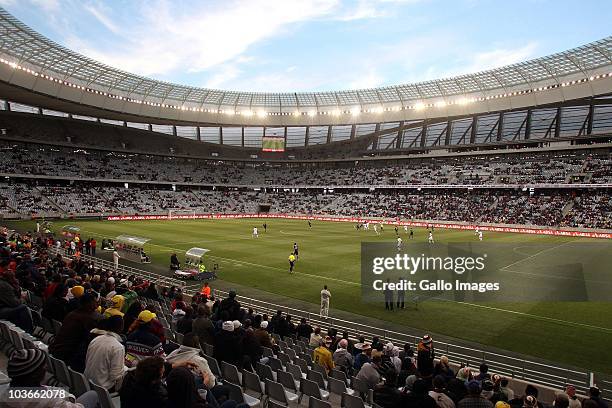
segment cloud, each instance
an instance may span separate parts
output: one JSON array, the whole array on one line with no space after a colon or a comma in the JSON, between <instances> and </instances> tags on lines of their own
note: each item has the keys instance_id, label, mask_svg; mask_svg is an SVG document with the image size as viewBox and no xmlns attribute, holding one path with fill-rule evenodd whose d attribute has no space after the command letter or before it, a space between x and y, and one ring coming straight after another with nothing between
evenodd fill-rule
<instances>
[{"instance_id":1,"label":"cloud","mask_svg":"<svg viewBox=\"0 0 612 408\"><path fill-rule=\"evenodd\" d=\"M106 13L97 7L91 4L84 5L84 9L92 15L105 27L110 31L116 34L120 34L121 30L112 20Z\"/></svg>"},{"instance_id":2,"label":"cloud","mask_svg":"<svg viewBox=\"0 0 612 408\"><path fill-rule=\"evenodd\" d=\"M184 10L168 0L158 0L142 3L140 11L140 19L136 19L131 27L122 27L121 42L114 47L102 50L98 45L82 39L78 40L72 39L72 46L91 57L128 71L146 75L168 74L175 70L190 72L199 72L228 62L239 57L253 45L290 29L292 25L328 14L338 5L338 0L285 0L281 2L273 2L265 0L234 0L204 7L192 7ZM100 20L101 14L97 13L95 17Z\"/></svg>"}]
</instances>

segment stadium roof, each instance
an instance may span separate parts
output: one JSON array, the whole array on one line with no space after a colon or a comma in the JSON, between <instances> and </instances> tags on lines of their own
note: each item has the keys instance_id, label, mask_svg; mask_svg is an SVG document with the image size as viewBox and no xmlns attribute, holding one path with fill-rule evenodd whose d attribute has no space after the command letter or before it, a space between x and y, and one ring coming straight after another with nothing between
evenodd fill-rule
<instances>
[{"instance_id":1,"label":"stadium roof","mask_svg":"<svg viewBox=\"0 0 612 408\"><path fill-rule=\"evenodd\" d=\"M405 111L421 111L426 108L458 106L520 96L612 77L612 36L571 50L532 60L472 74L422 82L377 88L327 92L263 93L226 91L193 87L160 81L132 74L103 64L61 46L29 28L0 7L0 62L62 86L68 86L82 93L96 95L94 99L79 98L78 103L100 107L99 97L120 101L122 105L109 103L104 104L104 109L153 117L173 119L171 115L162 112L170 109L196 113L183 120L214 123L236 123L271 119L271 123L285 123L312 120L316 123L329 123L337 118L336 122L354 123L358 121L355 117L361 114L382 114L390 112L389 119L395 119ZM30 89L38 93L49 94L54 92L35 89L34 84ZM140 105L139 109L125 108L125 104ZM563 94L556 99L568 99ZM1 74L0 80L8 82ZM525 105L538 103L531 101Z\"/></svg>"}]
</instances>

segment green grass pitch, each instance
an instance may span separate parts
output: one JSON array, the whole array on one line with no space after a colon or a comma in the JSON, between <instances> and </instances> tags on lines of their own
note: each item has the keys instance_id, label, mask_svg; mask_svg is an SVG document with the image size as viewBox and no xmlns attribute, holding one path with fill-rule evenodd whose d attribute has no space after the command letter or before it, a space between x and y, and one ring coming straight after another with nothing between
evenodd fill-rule
<instances>
[{"instance_id":1,"label":"green grass pitch","mask_svg":"<svg viewBox=\"0 0 612 408\"><path fill-rule=\"evenodd\" d=\"M420 304L418 310L411 308L391 313L384 311L384 305L361 304L360 280L360 242L365 241L396 241L392 226L387 226L384 233L377 237L373 231L356 231L352 223L314 221L310 230L305 220L267 219L268 229L264 234L261 219L235 220L108 221L78 220L54 221L55 230L66 224L80 226L83 239L93 235L98 239L126 234L152 238L147 249L154 264L168 266L170 253L176 252L182 260L185 250L195 246L211 249L209 263L219 263L223 280L318 304L320 288L327 283L332 291L332 307L371 317L504 349L599 372L612 373L608 348L612 343L612 302L561 302L517 303L511 298L489 304L465 304L441 301L429 301ZM589 241L585 239L509 233L485 233L485 241L517 243L522 249L516 260L531 258L513 267L529 272L530 265L544 257L558 257L578 258L590 255L571 253L571 247L561 245L570 241ZM474 240L474 232L436 229L435 238L440 242ZM300 255L295 274L289 276L287 259L295 240L299 243ZM559 247L538 255L535 247L544 243ZM428 233L422 228L415 228L415 240L425 241ZM254 240L251 236L253 226L259 226L260 237ZM23 228L32 228L33 222L13 224ZM600 273L609 273L609 262L604 262ZM608 260L612 255L612 244L607 252Z\"/></svg>"}]
</instances>

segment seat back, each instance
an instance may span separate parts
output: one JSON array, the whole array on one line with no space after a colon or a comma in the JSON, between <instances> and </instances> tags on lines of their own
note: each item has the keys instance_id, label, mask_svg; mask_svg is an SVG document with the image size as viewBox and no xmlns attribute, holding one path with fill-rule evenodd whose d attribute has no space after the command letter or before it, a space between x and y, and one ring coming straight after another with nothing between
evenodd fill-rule
<instances>
[{"instance_id":1,"label":"seat back","mask_svg":"<svg viewBox=\"0 0 612 408\"><path fill-rule=\"evenodd\" d=\"M341 407L344 408L365 408L365 404L364 402L360 397L356 396L349 395L348 393L343 393L341 399Z\"/></svg>"},{"instance_id":2,"label":"seat back","mask_svg":"<svg viewBox=\"0 0 612 408\"><path fill-rule=\"evenodd\" d=\"M237 367L229 363L223 361L221 362L222 378L225 380L235 384L241 384L241 379Z\"/></svg>"},{"instance_id":3,"label":"seat back","mask_svg":"<svg viewBox=\"0 0 612 408\"><path fill-rule=\"evenodd\" d=\"M342 395L342 394L347 392L347 388L345 382L342 380L337 379L332 377L331 376L328 380L329 387L329 391L337 395Z\"/></svg>"},{"instance_id":4,"label":"seat back","mask_svg":"<svg viewBox=\"0 0 612 408\"><path fill-rule=\"evenodd\" d=\"M85 393L85 392L90 391L90 387L88 382L83 374L76 371L69 367L68 369L72 384L71 392L77 397L78 397Z\"/></svg>"},{"instance_id":5,"label":"seat back","mask_svg":"<svg viewBox=\"0 0 612 408\"><path fill-rule=\"evenodd\" d=\"M273 357L274 355L273 350L270 348L264 346L262 347L263 351L263 356L266 357Z\"/></svg>"},{"instance_id":6,"label":"seat back","mask_svg":"<svg viewBox=\"0 0 612 408\"><path fill-rule=\"evenodd\" d=\"M265 380L266 379L270 379L268 380L274 381L274 377L272 368L270 366L259 363L256 363L256 370L258 375Z\"/></svg>"},{"instance_id":7,"label":"seat back","mask_svg":"<svg viewBox=\"0 0 612 408\"><path fill-rule=\"evenodd\" d=\"M289 373L293 376L296 381L300 381L303 377L301 368L297 365L293 364L287 364L286 368Z\"/></svg>"},{"instance_id":8,"label":"seat back","mask_svg":"<svg viewBox=\"0 0 612 408\"><path fill-rule=\"evenodd\" d=\"M291 373L284 371L277 371L277 379L279 383L280 383L286 388L292 391L297 393L298 392L298 388L295 381L294 377Z\"/></svg>"},{"instance_id":9,"label":"seat back","mask_svg":"<svg viewBox=\"0 0 612 408\"><path fill-rule=\"evenodd\" d=\"M283 353L279 353L278 356L278 361L279 359L281 363L285 365L291 362L291 359L287 354ZM287 350L289 350L288 348Z\"/></svg>"},{"instance_id":10,"label":"seat back","mask_svg":"<svg viewBox=\"0 0 612 408\"><path fill-rule=\"evenodd\" d=\"M268 363L269 366L275 371L282 370L282 364L280 360L278 358L270 357Z\"/></svg>"},{"instance_id":11,"label":"seat back","mask_svg":"<svg viewBox=\"0 0 612 408\"><path fill-rule=\"evenodd\" d=\"M305 395L309 397L313 397L322 400L321 391L317 383L311 380L306 379L302 379L300 383L300 391Z\"/></svg>"},{"instance_id":12,"label":"seat back","mask_svg":"<svg viewBox=\"0 0 612 408\"><path fill-rule=\"evenodd\" d=\"M264 392L261 383L260 378L258 375L247 370L242 370L242 384L245 389L253 391L263 396Z\"/></svg>"},{"instance_id":13,"label":"seat back","mask_svg":"<svg viewBox=\"0 0 612 408\"><path fill-rule=\"evenodd\" d=\"M325 381L321 373L313 370L308 370L307 375L307 379L316 382L319 387L319 388L324 389L326 388Z\"/></svg>"},{"instance_id":14,"label":"seat back","mask_svg":"<svg viewBox=\"0 0 612 408\"><path fill-rule=\"evenodd\" d=\"M342 381L346 384L348 384L348 378L345 372L340 370L336 368L334 368L330 373L332 378L337 379Z\"/></svg>"},{"instance_id":15,"label":"seat back","mask_svg":"<svg viewBox=\"0 0 612 408\"><path fill-rule=\"evenodd\" d=\"M54 374L58 381L64 385L68 386L70 389L72 386L67 366L66 366L65 362L50 355L49 356L50 363L53 365L54 370Z\"/></svg>"},{"instance_id":16,"label":"seat back","mask_svg":"<svg viewBox=\"0 0 612 408\"><path fill-rule=\"evenodd\" d=\"M268 400L267 403L267 408L286 408L286 406L280 403L270 400Z\"/></svg>"},{"instance_id":17,"label":"seat back","mask_svg":"<svg viewBox=\"0 0 612 408\"><path fill-rule=\"evenodd\" d=\"M309 399L309 403L308 407L311 408L331 408L332 406L329 402L323 401L313 397Z\"/></svg>"},{"instance_id":18,"label":"seat back","mask_svg":"<svg viewBox=\"0 0 612 408\"><path fill-rule=\"evenodd\" d=\"M353 389L361 394L363 394L367 395L369 390L368 384L363 380L356 377L352 377L351 382L351 383Z\"/></svg>"},{"instance_id":19,"label":"seat back","mask_svg":"<svg viewBox=\"0 0 612 408\"><path fill-rule=\"evenodd\" d=\"M282 403L288 406L288 402L285 390L282 384L266 379L265 386L265 391L267 396L271 399Z\"/></svg>"},{"instance_id":20,"label":"seat back","mask_svg":"<svg viewBox=\"0 0 612 408\"><path fill-rule=\"evenodd\" d=\"M108 390L92 382L91 381L91 386L96 393L97 393L99 401L99 404L101 408L115 408L114 404L108 391Z\"/></svg>"},{"instance_id":21,"label":"seat back","mask_svg":"<svg viewBox=\"0 0 612 408\"><path fill-rule=\"evenodd\" d=\"M227 388L229 392L229 398L239 404L244 403L245 403L243 392L240 386L233 384L229 382L225 382L224 381L223 386L227 387Z\"/></svg>"},{"instance_id":22,"label":"seat back","mask_svg":"<svg viewBox=\"0 0 612 408\"><path fill-rule=\"evenodd\" d=\"M203 354L203 356L207 361L212 373L218 378L222 378L223 376L221 370L217 361L215 358L207 354Z\"/></svg>"}]
</instances>

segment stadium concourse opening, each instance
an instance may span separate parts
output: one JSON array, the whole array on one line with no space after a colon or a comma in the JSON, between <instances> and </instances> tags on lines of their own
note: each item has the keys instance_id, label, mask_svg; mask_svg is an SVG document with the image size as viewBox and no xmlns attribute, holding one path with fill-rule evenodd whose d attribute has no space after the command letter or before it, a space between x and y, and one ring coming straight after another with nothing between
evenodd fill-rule
<instances>
[{"instance_id":1,"label":"stadium concourse opening","mask_svg":"<svg viewBox=\"0 0 612 408\"><path fill-rule=\"evenodd\" d=\"M547 56L444 79L356 90L308 92L250 92L207 89L148 78L103 64L51 41L0 7L0 407L258 407L279 405L321 408L383 407L498 408L606 408L612 392L612 273L612 36ZM85 12L117 32L123 27L90 4ZM159 53L160 67L192 45L177 40L173 54ZM240 76L243 64L259 60L242 54L231 60ZM345 25L356 18L327 18L317 15L327 25ZM188 74L196 76L199 62L215 59L194 59ZM304 69L294 63L281 78ZM353 73L359 66L347 57ZM5 7L19 9L19 1Z\"/></svg>"}]
</instances>

